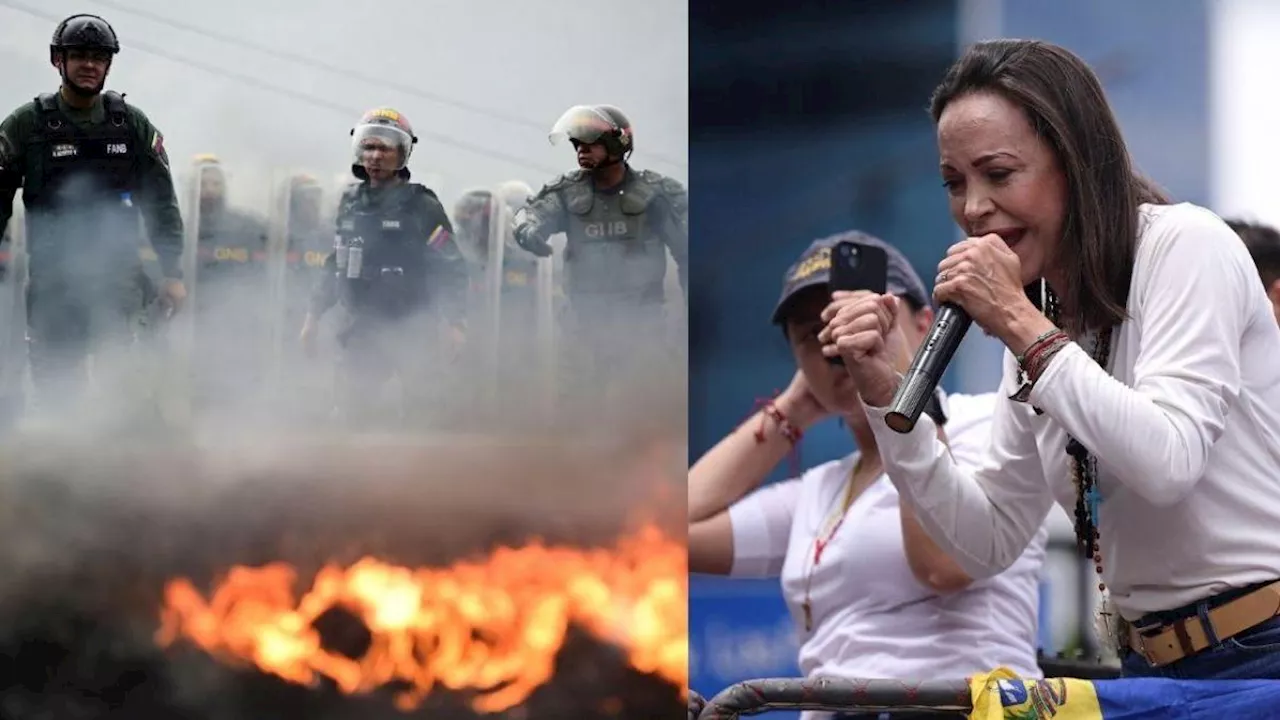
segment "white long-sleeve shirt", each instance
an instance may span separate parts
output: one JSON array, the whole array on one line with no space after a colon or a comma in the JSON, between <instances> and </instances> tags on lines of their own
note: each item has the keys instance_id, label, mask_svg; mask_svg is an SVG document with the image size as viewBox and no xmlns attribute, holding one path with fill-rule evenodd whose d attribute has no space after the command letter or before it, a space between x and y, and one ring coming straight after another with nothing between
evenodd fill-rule
<instances>
[{"instance_id":1,"label":"white long-sleeve shirt","mask_svg":"<svg viewBox=\"0 0 1280 720\"><path fill-rule=\"evenodd\" d=\"M1076 495L1065 450L1068 431L1092 452L1098 464L1099 528L1104 580L1121 614L1131 620L1153 611L1176 608L1233 588L1280 577L1280 332L1249 254L1236 234L1208 210L1189 204L1141 207L1140 237L1128 306L1130 317L1113 332L1110 375L1073 342L1053 357L1036 384L1027 405L1002 398L995 412L991 450L975 474L958 467L935 437L935 425L924 416L910 434L898 434L884 425L885 408L867 408L881 453L893 483L918 507L922 526L974 577L988 576L1015 561L1056 500L1072 514ZM1006 397L1017 388L1016 361L1006 352L1002 392Z\"/></svg>"}]
</instances>

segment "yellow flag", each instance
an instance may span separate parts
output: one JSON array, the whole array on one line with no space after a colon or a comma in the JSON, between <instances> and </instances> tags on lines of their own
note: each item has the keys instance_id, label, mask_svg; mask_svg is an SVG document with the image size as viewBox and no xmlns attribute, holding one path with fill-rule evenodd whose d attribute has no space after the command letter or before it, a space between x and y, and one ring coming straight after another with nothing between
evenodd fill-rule
<instances>
[{"instance_id":1,"label":"yellow flag","mask_svg":"<svg viewBox=\"0 0 1280 720\"><path fill-rule=\"evenodd\" d=\"M970 720L1104 720L1094 685L1090 680L1051 678L1040 680L1023 680L1005 666L991 672L972 676L969 682L973 706Z\"/></svg>"}]
</instances>

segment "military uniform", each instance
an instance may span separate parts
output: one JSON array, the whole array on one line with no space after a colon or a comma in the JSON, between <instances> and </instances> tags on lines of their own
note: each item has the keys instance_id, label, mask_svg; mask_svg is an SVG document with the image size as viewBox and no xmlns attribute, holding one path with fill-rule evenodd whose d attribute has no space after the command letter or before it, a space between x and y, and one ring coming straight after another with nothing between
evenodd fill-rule
<instances>
[{"instance_id":1,"label":"military uniform","mask_svg":"<svg viewBox=\"0 0 1280 720\"><path fill-rule=\"evenodd\" d=\"M110 91L97 96L88 110L70 107L58 93L42 95L13 112L0 125L0 227L11 218L16 190L22 188L27 227L29 359L38 394L67 381L79 384L79 367L86 355L104 341L128 342L136 329L148 288L138 251L142 220L165 278L179 279L184 231L161 134L141 111L125 102L122 95Z\"/></svg>"},{"instance_id":2,"label":"military uniform","mask_svg":"<svg viewBox=\"0 0 1280 720\"><path fill-rule=\"evenodd\" d=\"M465 314L466 265L453 239L451 222L434 193L423 185L403 182L380 188L363 181L344 192L336 221L339 241L346 249L361 241L360 260L348 248L344 263L336 251L326 259L326 272L312 299L311 315L316 318L341 301L348 316L337 337L341 348L338 400L350 420L368 419L376 394L392 375L399 375L409 397L428 393L427 385L445 383L443 377L421 377L421 372L440 368L441 322L460 324Z\"/></svg>"},{"instance_id":3,"label":"military uniform","mask_svg":"<svg viewBox=\"0 0 1280 720\"><path fill-rule=\"evenodd\" d=\"M524 246L544 242L552 235L563 232L568 240L563 256L567 310L564 320L572 355L587 358L601 372L626 372L625 365L670 356L669 333L664 308L668 250L676 262L681 287L687 292L688 268L688 194L679 182L649 170L636 170L628 166L621 184L611 189L597 189L589 172L578 169L552 180L531 200L516 231Z\"/></svg>"}]
</instances>

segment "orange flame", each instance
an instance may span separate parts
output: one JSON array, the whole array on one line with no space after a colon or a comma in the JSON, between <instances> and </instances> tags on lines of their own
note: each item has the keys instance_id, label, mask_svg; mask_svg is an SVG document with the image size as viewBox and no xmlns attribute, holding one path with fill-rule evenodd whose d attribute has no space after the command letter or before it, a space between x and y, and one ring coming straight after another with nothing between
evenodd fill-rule
<instances>
[{"instance_id":1,"label":"orange flame","mask_svg":"<svg viewBox=\"0 0 1280 720\"><path fill-rule=\"evenodd\" d=\"M553 676L555 659L571 622L625 650L634 669L659 676L682 689L688 685L686 548L650 526L609 549L585 550L534 543L521 548L499 548L482 562L460 562L447 569L409 569L366 558L349 567L325 566L299 601L293 593L297 573L285 562L256 567L234 566L206 601L187 578L167 582L157 642L166 648L182 637L224 661L247 663L295 683L311 685L324 675L347 694L364 693L398 680L411 688L395 696L398 708L412 711L435 686L478 692L471 706L480 713L496 713L518 705ZM356 660L324 648L313 622L330 608L345 608L363 621L373 640L364 655Z\"/></svg>"}]
</instances>

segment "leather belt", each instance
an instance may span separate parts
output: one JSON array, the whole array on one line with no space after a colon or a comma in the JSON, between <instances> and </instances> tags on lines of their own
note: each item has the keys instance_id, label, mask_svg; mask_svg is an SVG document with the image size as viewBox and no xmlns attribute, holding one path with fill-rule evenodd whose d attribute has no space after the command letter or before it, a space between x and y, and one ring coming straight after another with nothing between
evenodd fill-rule
<instances>
[{"instance_id":1,"label":"leather belt","mask_svg":"<svg viewBox=\"0 0 1280 720\"><path fill-rule=\"evenodd\" d=\"M1221 642L1280 615L1280 580L1209 610L1207 614L1212 632L1205 628L1200 616L1196 615L1166 624L1141 630L1130 626L1127 639L1130 649L1140 654L1154 667L1165 666L1209 648L1212 644L1209 638L1214 637Z\"/></svg>"}]
</instances>

